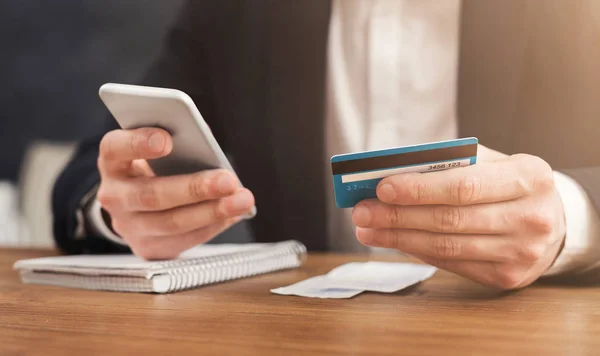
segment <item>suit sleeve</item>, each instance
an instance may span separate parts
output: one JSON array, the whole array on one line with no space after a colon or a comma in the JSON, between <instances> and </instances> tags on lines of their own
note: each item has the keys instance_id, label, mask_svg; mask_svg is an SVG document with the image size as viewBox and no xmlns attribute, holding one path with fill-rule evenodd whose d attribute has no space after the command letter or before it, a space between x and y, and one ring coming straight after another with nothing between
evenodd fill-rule
<instances>
[{"instance_id":1,"label":"suit sleeve","mask_svg":"<svg viewBox=\"0 0 600 356\"><path fill-rule=\"evenodd\" d=\"M219 35L214 29L224 28L223 23L224 17L233 7L233 2L229 3L229 8L218 6L219 1L190 1L182 10L178 19L170 30L160 55L143 79L134 84L173 88L184 91L193 99L222 146L227 150L227 144L224 140L223 129L219 124L213 97L210 73L209 43L216 43L208 39ZM95 253L128 252L128 247L117 244L102 236L95 236L92 229L84 229L78 232L78 228L84 219L78 212L83 199L101 182L97 167L97 161L100 140L106 132L119 128L112 117L107 117L104 130L81 142L72 158L56 180L52 194L53 232L57 246L66 254ZM221 26L212 26L218 22Z\"/></svg>"}]
</instances>

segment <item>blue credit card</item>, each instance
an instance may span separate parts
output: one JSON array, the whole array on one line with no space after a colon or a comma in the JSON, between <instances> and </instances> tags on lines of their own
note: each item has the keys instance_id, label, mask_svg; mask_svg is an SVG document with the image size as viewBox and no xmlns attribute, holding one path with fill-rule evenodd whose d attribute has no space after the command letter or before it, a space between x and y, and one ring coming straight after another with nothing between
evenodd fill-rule
<instances>
[{"instance_id":1,"label":"blue credit card","mask_svg":"<svg viewBox=\"0 0 600 356\"><path fill-rule=\"evenodd\" d=\"M467 166L475 164L477 159L478 138L466 138L394 148L346 154L336 155L331 158L331 166L336 204L337 208L349 208L353 207L362 200L376 198L376 186L382 179L391 175L413 172L424 173Z\"/></svg>"}]
</instances>

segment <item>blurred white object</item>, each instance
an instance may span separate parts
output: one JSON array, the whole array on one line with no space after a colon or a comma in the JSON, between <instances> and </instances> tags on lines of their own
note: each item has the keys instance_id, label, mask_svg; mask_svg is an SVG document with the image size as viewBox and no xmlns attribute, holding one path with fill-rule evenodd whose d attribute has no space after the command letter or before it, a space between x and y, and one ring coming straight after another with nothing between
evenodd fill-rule
<instances>
[{"instance_id":1,"label":"blurred white object","mask_svg":"<svg viewBox=\"0 0 600 356\"><path fill-rule=\"evenodd\" d=\"M11 247L22 246L21 242L28 239L23 219L19 211L18 200L18 191L15 185L7 181L0 181L0 247Z\"/></svg>"},{"instance_id":2,"label":"blurred white object","mask_svg":"<svg viewBox=\"0 0 600 356\"><path fill-rule=\"evenodd\" d=\"M20 195L20 208L26 227L27 233L21 234L17 245L23 247L37 247L46 248L55 246L52 231L51 193L54 181L74 152L75 145L69 143L35 142L29 148L24 158L20 177L18 190Z\"/></svg>"}]
</instances>

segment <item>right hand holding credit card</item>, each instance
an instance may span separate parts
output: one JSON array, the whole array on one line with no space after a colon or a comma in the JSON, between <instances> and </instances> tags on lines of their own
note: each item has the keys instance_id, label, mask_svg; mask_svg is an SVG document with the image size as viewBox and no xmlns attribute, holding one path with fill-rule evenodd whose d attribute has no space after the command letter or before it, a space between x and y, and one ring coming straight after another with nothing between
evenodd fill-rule
<instances>
[{"instance_id":1,"label":"right hand holding credit card","mask_svg":"<svg viewBox=\"0 0 600 356\"><path fill-rule=\"evenodd\" d=\"M356 236L361 243L368 246L396 249L413 256L431 265L453 272L486 285L507 289L520 288L533 282L552 265L565 238L565 212L555 181L555 175L550 165L540 158L525 154L506 155L477 144L475 138L389 150L360 153L362 161L345 161L347 155L332 158L336 199L339 207L353 207L352 218L356 228ZM387 157L396 157L400 163L395 163ZM443 157L442 153L454 152L451 156ZM445 166L435 162L444 160Z\"/></svg>"}]
</instances>

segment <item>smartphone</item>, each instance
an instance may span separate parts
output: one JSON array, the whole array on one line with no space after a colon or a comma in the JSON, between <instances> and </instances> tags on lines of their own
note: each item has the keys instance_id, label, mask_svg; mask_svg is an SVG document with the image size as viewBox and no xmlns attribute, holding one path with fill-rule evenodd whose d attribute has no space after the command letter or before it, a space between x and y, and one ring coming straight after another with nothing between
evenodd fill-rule
<instances>
[{"instance_id":1,"label":"smartphone","mask_svg":"<svg viewBox=\"0 0 600 356\"><path fill-rule=\"evenodd\" d=\"M111 83L106 83L99 88L99 96L122 129L133 129L145 127L156 127L161 128L169 132L173 140L173 149L170 155L147 161L156 175L161 176L187 174L209 169L224 168L238 176L193 101L186 93L176 89L163 88ZM250 219L256 215L256 207L245 217Z\"/></svg>"}]
</instances>

